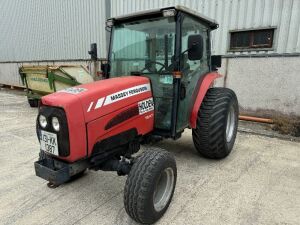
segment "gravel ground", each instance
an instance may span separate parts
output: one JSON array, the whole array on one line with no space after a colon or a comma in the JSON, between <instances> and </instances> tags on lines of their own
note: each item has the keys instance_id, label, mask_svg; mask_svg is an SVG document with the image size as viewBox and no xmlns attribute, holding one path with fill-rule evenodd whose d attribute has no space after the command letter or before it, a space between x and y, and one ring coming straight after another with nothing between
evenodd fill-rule
<instances>
[{"instance_id":1,"label":"gravel ground","mask_svg":"<svg viewBox=\"0 0 300 225\"><path fill-rule=\"evenodd\" d=\"M187 130L179 141L162 141L158 146L168 150L175 155L178 169L178 179L174 197L170 207L164 216L157 224L201 224L205 225L218 224L300 224L300 143L251 134L246 132L238 133L237 140L232 154L226 159L219 161L204 159L197 154L194 149L191 136L191 131ZM35 133L35 118L38 111L29 107L22 92L5 91L0 90L0 202L0 224L137 224L127 216L123 206L123 189L126 177L119 177L113 172L90 171L80 179L60 186L55 189L49 189L45 181L35 176L33 165L38 156L39 146Z\"/></svg>"}]
</instances>

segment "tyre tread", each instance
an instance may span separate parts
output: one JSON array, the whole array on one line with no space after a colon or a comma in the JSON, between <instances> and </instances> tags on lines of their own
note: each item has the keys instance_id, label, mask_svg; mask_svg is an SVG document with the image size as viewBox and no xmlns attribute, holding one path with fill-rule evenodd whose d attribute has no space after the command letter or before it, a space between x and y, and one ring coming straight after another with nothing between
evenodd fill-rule
<instances>
[{"instance_id":1,"label":"tyre tread","mask_svg":"<svg viewBox=\"0 0 300 225\"><path fill-rule=\"evenodd\" d=\"M146 206L146 202L149 196L148 195L149 187L153 185L152 183L153 179L153 175L159 163L170 159L175 161L174 157L170 153L166 151L160 150L150 150L143 153L133 165L131 170L126 181L124 192L124 203L125 209L128 215L138 222L144 224L151 223L154 221L150 221L147 215Z\"/></svg>"},{"instance_id":2,"label":"tyre tread","mask_svg":"<svg viewBox=\"0 0 300 225\"><path fill-rule=\"evenodd\" d=\"M201 105L199 111L195 129L193 129L193 140L197 151L202 155L208 158L213 158L213 159L226 157L230 152L226 147L226 140L224 140L224 129L226 129L226 125L227 113L228 106L233 100L237 105L237 98L235 94L231 89L225 88L210 88L207 92Z\"/></svg>"}]
</instances>

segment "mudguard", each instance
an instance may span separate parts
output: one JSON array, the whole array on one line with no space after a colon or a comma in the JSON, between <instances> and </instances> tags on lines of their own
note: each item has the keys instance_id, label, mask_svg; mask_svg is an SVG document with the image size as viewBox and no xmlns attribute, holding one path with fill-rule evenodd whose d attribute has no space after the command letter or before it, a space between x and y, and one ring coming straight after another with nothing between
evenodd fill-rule
<instances>
[{"instance_id":1,"label":"mudguard","mask_svg":"<svg viewBox=\"0 0 300 225\"><path fill-rule=\"evenodd\" d=\"M194 105L191 112L190 119L190 127L194 129L196 128L197 117L199 109L207 91L210 87L215 79L216 79L222 76L218 73L216 72L213 72L206 74L202 81L197 96L195 100Z\"/></svg>"}]
</instances>

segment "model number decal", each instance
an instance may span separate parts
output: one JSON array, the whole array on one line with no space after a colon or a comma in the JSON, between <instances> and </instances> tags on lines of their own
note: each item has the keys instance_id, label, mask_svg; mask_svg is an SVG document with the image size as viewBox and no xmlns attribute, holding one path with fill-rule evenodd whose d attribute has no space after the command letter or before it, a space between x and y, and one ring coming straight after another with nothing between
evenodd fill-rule
<instances>
[{"instance_id":1,"label":"model number decal","mask_svg":"<svg viewBox=\"0 0 300 225\"><path fill-rule=\"evenodd\" d=\"M154 105L153 98L151 98L138 102L139 113L140 115L154 110Z\"/></svg>"}]
</instances>

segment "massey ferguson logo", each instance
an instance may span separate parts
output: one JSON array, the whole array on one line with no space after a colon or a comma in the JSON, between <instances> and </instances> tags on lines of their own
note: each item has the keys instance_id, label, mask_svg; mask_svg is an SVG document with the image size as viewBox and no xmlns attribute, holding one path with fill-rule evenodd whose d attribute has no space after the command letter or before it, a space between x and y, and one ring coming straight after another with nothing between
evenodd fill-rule
<instances>
[{"instance_id":1,"label":"massey ferguson logo","mask_svg":"<svg viewBox=\"0 0 300 225\"><path fill-rule=\"evenodd\" d=\"M144 92L148 90L148 88L146 85L138 88L131 89L127 89L124 91L123 91L120 93L115 94L111 95L110 96L112 102L117 100L118 99L127 98L125 97L131 96Z\"/></svg>"},{"instance_id":2,"label":"massey ferguson logo","mask_svg":"<svg viewBox=\"0 0 300 225\"><path fill-rule=\"evenodd\" d=\"M128 96L128 92L123 92L118 94L111 96L110 95L111 101L115 101L117 99L123 98L127 96Z\"/></svg>"},{"instance_id":3,"label":"massey ferguson logo","mask_svg":"<svg viewBox=\"0 0 300 225\"><path fill-rule=\"evenodd\" d=\"M93 109L97 109L103 106L111 104L120 100L122 100L132 96L146 92L151 90L150 84L149 83L147 84L140 85L123 90L112 94L105 97L100 98L97 100L95 105L94 106L94 102L91 102L87 110L87 112L91 111Z\"/></svg>"},{"instance_id":4,"label":"massey ferguson logo","mask_svg":"<svg viewBox=\"0 0 300 225\"><path fill-rule=\"evenodd\" d=\"M149 98L149 99L144 100L138 103L139 113L140 115L154 110L154 105L153 98Z\"/></svg>"}]
</instances>

